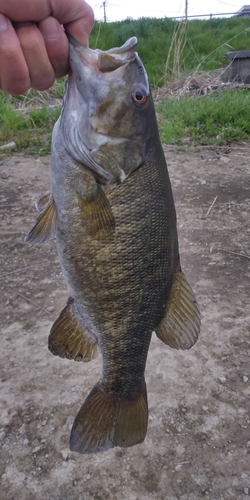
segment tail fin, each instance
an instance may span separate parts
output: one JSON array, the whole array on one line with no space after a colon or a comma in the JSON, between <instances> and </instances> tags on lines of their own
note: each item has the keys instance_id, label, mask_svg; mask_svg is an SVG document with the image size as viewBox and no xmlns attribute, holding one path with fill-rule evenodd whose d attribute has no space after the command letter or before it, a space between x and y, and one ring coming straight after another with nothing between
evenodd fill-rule
<instances>
[{"instance_id":1,"label":"tail fin","mask_svg":"<svg viewBox=\"0 0 250 500\"><path fill-rule=\"evenodd\" d=\"M100 382L96 384L86 399L77 415L72 428L70 439L70 450L85 454L102 451L118 446L123 447L129 447L141 443L145 438L147 430L148 415L147 396L145 380L143 382L141 391L136 398L124 399L113 393L109 394L104 390Z\"/></svg>"}]
</instances>

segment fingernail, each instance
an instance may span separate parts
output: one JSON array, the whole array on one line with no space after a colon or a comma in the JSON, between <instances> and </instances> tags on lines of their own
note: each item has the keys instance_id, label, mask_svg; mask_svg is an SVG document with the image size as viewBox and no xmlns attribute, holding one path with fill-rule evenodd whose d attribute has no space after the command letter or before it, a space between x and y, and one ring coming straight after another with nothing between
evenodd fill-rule
<instances>
[{"instance_id":1,"label":"fingernail","mask_svg":"<svg viewBox=\"0 0 250 500\"><path fill-rule=\"evenodd\" d=\"M55 40L58 38L59 34L59 29L61 29L60 25L59 24L54 18L50 17L47 17L41 24L41 30L43 37L47 40Z\"/></svg>"},{"instance_id":2,"label":"fingernail","mask_svg":"<svg viewBox=\"0 0 250 500\"><path fill-rule=\"evenodd\" d=\"M8 18L3 15L0 12L0 31L2 31L6 29L8 25Z\"/></svg>"}]
</instances>

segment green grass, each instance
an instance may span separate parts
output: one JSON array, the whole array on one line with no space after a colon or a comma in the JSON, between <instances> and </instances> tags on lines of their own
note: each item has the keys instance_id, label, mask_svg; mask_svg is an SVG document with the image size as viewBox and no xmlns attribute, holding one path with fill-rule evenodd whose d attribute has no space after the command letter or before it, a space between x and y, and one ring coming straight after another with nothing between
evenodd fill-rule
<instances>
[{"instance_id":1,"label":"green grass","mask_svg":"<svg viewBox=\"0 0 250 500\"><path fill-rule=\"evenodd\" d=\"M90 39L90 47L104 49L122 45L130 36L138 36L138 51L145 65L152 86L159 86L169 81L185 77L199 71L213 70L227 64L227 52L231 50L241 50L248 49L250 45L250 31L249 18L239 18L196 20L180 22L167 18L161 19L142 18L137 20L128 19L124 21L113 23L95 22ZM161 137L164 142L180 144L183 137L189 136L192 141L223 144L230 141L250 138L249 116L249 91L225 89L206 96L196 97L184 97L177 100L164 99L157 106ZM62 98L65 79L59 79L49 92L37 92L32 90L19 97L8 96L0 91L0 146L12 141L16 142L16 150L29 153L44 154L50 152L51 131L61 109L49 106L51 99ZM25 111L18 111L20 107Z\"/></svg>"},{"instance_id":2,"label":"green grass","mask_svg":"<svg viewBox=\"0 0 250 500\"><path fill-rule=\"evenodd\" d=\"M223 144L234 141L248 139L250 138L250 91L241 89L223 89L215 92L209 95L197 97L183 97L177 100L173 99L166 99L157 105L157 110L159 114L159 126L162 142L180 144L184 136L193 141L205 144Z\"/></svg>"},{"instance_id":3,"label":"green grass","mask_svg":"<svg viewBox=\"0 0 250 500\"><path fill-rule=\"evenodd\" d=\"M50 149L52 129L55 122L59 116L60 112L60 108L50 108L44 103L40 108L28 108L24 113L15 108L12 104L17 100L7 96L2 91L0 94L0 146L10 142L15 142L17 151L23 151L31 154L35 153L41 155L49 153Z\"/></svg>"},{"instance_id":4,"label":"green grass","mask_svg":"<svg viewBox=\"0 0 250 500\"><path fill-rule=\"evenodd\" d=\"M135 35L138 39L138 52L146 68L152 85L162 85L165 80L190 74L198 68L204 71L213 70L227 63L227 51L249 49L250 41L250 31L249 18L235 18L200 20L191 20L186 23L175 21L169 18L159 19L142 18L137 20L128 19L124 21L112 23L95 22L90 39L90 47L95 48L106 49L123 44L130 37ZM169 62L166 75L166 62L168 58ZM179 69L179 74L175 74L176 65Z\"/></svg>"}]
</instances>

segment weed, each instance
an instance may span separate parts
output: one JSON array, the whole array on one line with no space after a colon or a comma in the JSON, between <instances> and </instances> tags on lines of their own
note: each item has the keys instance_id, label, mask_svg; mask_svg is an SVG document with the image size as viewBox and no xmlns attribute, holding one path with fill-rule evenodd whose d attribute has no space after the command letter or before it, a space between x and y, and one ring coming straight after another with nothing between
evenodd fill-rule
<instances>
[{"instance_id":1,"label":"weed","mask_svg":"<svg viewBox=\"0 0 250 500\"><path fill-rule=\"evenodd\" d=\"M90 39L90 47L104 49L122 45L130 36L138 36L138 51L145 65L152 86L162 85L167 81L194 74L201 70L213 70L225 64L227 60L226 55L229 50L239 50L248 49L250 40L249 18L210 19L205 21L197 20L185 22L175 21L169 18L159 19L142 18L135 20L130 19L114 23L95 23ZM250 121L248 114L250 95L248 91L238 90L226 90L201 97L182 97L177 100L164 99L157 105L159 124L162 139L167 142L181 144L182 138L188 136L191 141L214 142L221 144L234 140L247 139L250 135ZM17 150L31 153L44 154L50 151L51 131L60 111L60 102L63 92L65 78L58 80L52 88L45 92L30 90L24 95L13 97L0 92L0 145L15 141Z\"/></svg>"},{"instance_id":2,"label":"weed","mask_svg":"<svg viewBox=\"0 0 250 500\"><path fill-rule=\"evenodd\" d=\"M162 85L171 77L190 74L198 69L205 71L217 69L227 62L227 52L231 50L241 50L249 48L250 39L249 18L235 18L223 19L195 20L180 22L169 18L159 19L142 18L136 20L128 19L120 22L108 23L95 22L90 38L90 46L94 48L98 47L103 50L123 44L130 36L138 36L138 52L144 62L151 85Z\"/></svg>"},{"instance_id":3,"label":"weed","mask_svg":"<svg viewBox=\"0 0 250 500\"><path fill-rule=\"evenodd\" d=\"M53 108L44 105L39 108L29 108L30 104L27 108L16 108L16 99L14 100L15 104L14 107L11 98L3 93L0 93L0 145L3 145L12 141L14 141L16 145L16 149L31 153L42 154L46 154L50 151L51 133L54 124L60 113L60 108ZM18 100L18 102L23 102L23 100Z\"/></svg>"},{"instance_id":4,"label":"weed","mask_svg":"<svg viewBox=\"0 0 250 500\"><path fill-rule=\"evenodd\" d=\"M188 136L191 141L198 141L204 144L224 144L232 141L246 139L250 137L250 117L249 113L250 101L250 94L248 90L231 89L224 89L205 96L195 97L182 97L178 100L166 99L157 105L157 110L160 116L159 125L161 136L163 141L169 143L181 143L183 136Z\"/></svg>"}]
</instances>

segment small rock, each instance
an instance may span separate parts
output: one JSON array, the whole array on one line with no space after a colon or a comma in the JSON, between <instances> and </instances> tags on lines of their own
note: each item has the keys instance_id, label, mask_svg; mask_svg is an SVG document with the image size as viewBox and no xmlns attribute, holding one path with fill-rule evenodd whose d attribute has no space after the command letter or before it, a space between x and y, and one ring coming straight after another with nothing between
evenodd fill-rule
<instances>
[{"instance_id":1,"label":"small rock","mask_svg":"<svg viewBox=\"0 0 250 500\"><path fill-rule=\"evenodd\" d=\"M208 407L206 406L202 406L203 411L207 411L208 409Z\"/></svg>"},{"instance_id":2,"label":"small rock","mask_svg":"<svg viewBox=\"0 0 250 500\"><path fill-rule=\"evenodd\" d=\"M223 384L227 383L226 382L226 378L223 376L221 377L219 377L219 381Z\"/></svg>"},{"instance_id":3,"label":"small rock","mask_svg":"<svg viewBox=\"0 0 250 500\"><path fill-rule=\"evenodd\" d=\"M0 150L11 149L16 147L16 144L13 140L12 142L7 143L4 145L0 146Z\"/></svg>"},{"instance_id":4,"label":"small rock","mask_svg":"<svg viewBox=\"0 0 250 500\"><path fill-rule=\"evenodd\" d=\"M182 464L177 464L175 467L175 471L180 471L182 468Z\"/></svg>"},{"instance_id":5,"label":"small rock","mask_svg":"<svg viewBox=\"0 0 250 500\"><path fill-rule=\"evenodd\" d=\"M244 375L243 377L243 381L244 383L248 382L249 378L248 377Z\"/></svg>"},{"instance_id":6,"label":"small rock","mask_svg":"<svg viewBox=\"0 0 250 500\"><path fill-rule=\"evenodd\" d=\"M55 309L55 307L51 305L52 306L49 306L46 308L48 312L53 312Z\"/></svg>"},{"instance_id":7,"label":"small rock","mask_svg":"<svg viewBox=\"0 0 250 500\"><path fill-rule=\"evenodd\" d=\"M247 487L244 488L244 493L247 495L249 495L249 488Z\"/></svg>"},{"instance_id":8,"label":"small rock","mask_svg":"<svg viewBox=\"0 0 250 500\"><path fill-rule=\"evenodd\" d=\"M9 177L7 173L6 172L2 172L1 174L1 178L5 180L7 180Z\"/></svg>"},{"instance_id":9,"label":"small rock","mask_svg":"<svg viewBox=\"0 0 250 500\"><path fill-rule=\"evenodd\" d=\"M242 479L247 479L248 475L247 477L247 474L243 473L241 476Z\"/></svg>"},{"instance_id":10,"label":"small rock","mask_svg":"<svg viewBox=\"0 0 250 500\"><path fill-rule=\"evenodd\" d=\"M67 450L62 450L61 453L62 458L65 462L68 458L68 454Z\"/></svg>"},{"instance_id":11,"label":"small rock","mask_svg":"<svg viewBox=\"0 0 250 500\"><path fill-rule=\"evenodd\" d=\"M23 445L25 445L25 446L29 444L29 442L27 438L26 437L23 441Z\"/></svg>"},{"instance_id":12,"label":"small rock","mask_svg":"<svg viewBox=\"0 0 250 500\"><path fill-rule=\"evenodd\" d=\"M42 447L39 446L35 447L32 451L32 453L37 453L41 448Z\"/></svg>"},{"instance_id":13,"label":"small rock","mask_svg":"<svg viewBox=\"0 0 250 500\"><path fill-rule=\"evenodd\" d=\"M146 457L144 458L148 457L149 453L148 450L144 450L142 453L143 457Z\"/></svg>"},{"instance_id":14,"label":"small rock","mask_svg":"<svg viewBox=\"0 0 250 500\"><path fill-rule=\"evenodd\" d=\"M40 299L44 298L44 293L42 292L40 292L36 294L35 297L35 298Z\"/></svg>"},{"instance_id":15,"label":"small rock","mask_svg":"<svg viewBox=\"0 0 250 500\"><path fill-rule=\"evenodd\" d=\"M220 156L219 160L223 163L226 164L228 164L230 162L230 158L229 158L225 156Z\"/></svg>"}]
</instances>

